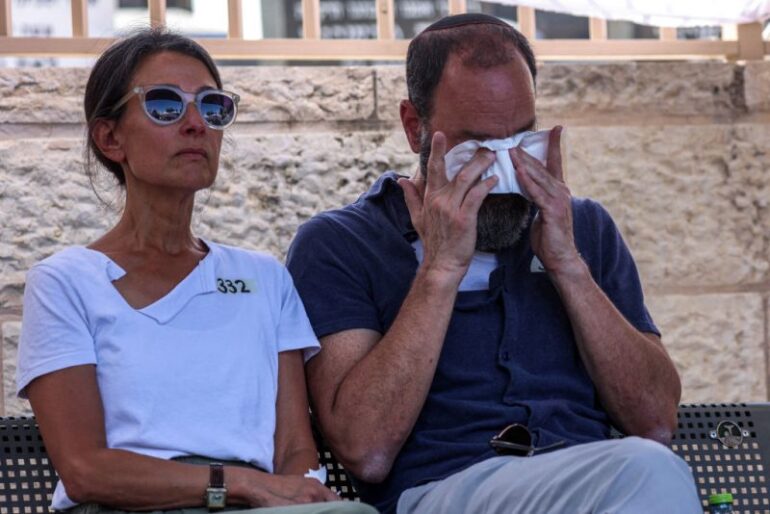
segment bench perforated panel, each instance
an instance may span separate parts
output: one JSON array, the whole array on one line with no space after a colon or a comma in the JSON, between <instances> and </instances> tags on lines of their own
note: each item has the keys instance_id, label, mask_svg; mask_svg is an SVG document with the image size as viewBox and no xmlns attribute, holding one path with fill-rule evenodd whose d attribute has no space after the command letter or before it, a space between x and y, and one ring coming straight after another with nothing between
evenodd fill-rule
<instances>
[{"instance_id":1,"label":"bench perforated panel","mask_svg":"<svg viewBox=\"0 0 770 514\"><path fill-rule=\"evenodd\" d=\"M321 464L327 468L327 481L326 485L339 494L341 498L354 501L360 501L357 493L349 478L347 473L332 454L328 447L324 447L319 450L319 460Z\"/></svg>"},{"instance_id":2,"label":"bench perforated panel","mask_svg":"<svg viewBox=\"0 0 770 514\"><path fill-rule=\"evenodd\" d=\"M705 512L708 511L708 496L729 491L734 496L733 507L736 514L761 513L770 514L770 483L768 466L770 462L770 407L766 404L711 404L707 405L681 405L678 412L678 429L672 442L672 449L684 459L691 468ZM740 430L740 436L726 444L718 439L717 428L722 426Z\"/></svg>"},{"instance_id":3,"label":"bench perforated panel","mask_svg":"<svg viewBox=\"0 0 770 514\"><path fill-rule=\"evenodd\" d=\"M770 514L770 404L709 404L705 405L681 405L678 412L679 426L672 443L672 449L686 461L692 470L705 512L709 495L728 491L733 494L735 514ZM56 482L56 475L47 456L34 419L20 418L0 418L0 514L48 513L51 495ZM357 494L345 471L315 432L318 445L320 462L327 468L328 485L346 499L358 500ZM732 428L734 432L716 433L720 426ZM741 436L730 440L731 435Z\"/></svg>"},{"instance_id":4,"label":"bench perforated panel","mask_svg":"<svg viewBox=\"0 0 770 514\"><path fill-rule=\"evenodd\" d=\"M34 419L9 417L0 419L0 514L19 514L48 513L51 496L57 480L55 472L47 454Z\"/></svg>"}]
</instances>

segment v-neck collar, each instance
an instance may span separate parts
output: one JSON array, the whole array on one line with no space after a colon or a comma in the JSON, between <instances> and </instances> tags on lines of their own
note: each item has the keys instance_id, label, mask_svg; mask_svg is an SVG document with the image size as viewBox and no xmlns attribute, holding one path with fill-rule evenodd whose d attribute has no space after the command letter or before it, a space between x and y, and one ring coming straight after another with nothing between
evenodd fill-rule
<instances>
[{"instance_id":1,"label":"v-neck collar","mask_svg":"<svg viewBox=\"0 0 770 514\"><path fill-rule=\"evenodd\" d=\"M167 293L156 301L142 308L138 309L131 307L112 282L116 281L125 276L126 271L108 256L99 251L83 247L88 252L98 255L104 266L105 274L111 288L129 309L153 319L160 324L165 324L170 321L197 295L212 293L216 291L216 255L219 251L219 247L208 241L202 240L210 250L198 263L195 268Z\"/></svg>"}]
</instances>

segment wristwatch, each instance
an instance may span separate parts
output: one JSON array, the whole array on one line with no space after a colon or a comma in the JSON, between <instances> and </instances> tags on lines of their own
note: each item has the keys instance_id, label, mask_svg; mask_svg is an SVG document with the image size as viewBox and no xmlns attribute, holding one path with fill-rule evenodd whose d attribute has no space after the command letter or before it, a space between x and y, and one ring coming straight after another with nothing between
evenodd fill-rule
<instances>
[{"instance_id":1,"label":"wristwatch","mask_svg":"<svg viewBox=\"0 0 770 514\"><path fill-rule=\"evenodd\" d=\"M224 481L224 467L222 463L210 463L210 474L209 483L205 493L206 504L209 510L218 510L222 509L226 506L227 490Z\"/></svg>"}]
</instances>

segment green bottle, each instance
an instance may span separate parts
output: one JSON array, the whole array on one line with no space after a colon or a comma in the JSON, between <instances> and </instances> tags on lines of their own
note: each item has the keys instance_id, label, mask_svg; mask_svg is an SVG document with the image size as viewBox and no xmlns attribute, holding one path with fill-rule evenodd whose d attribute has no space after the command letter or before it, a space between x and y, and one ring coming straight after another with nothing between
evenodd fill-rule
<instances>
[{"instance_id":1,"label":"green bottle","mask_svg":"<svg viewBox=\"0 0 770 514\"><path fill-rule=\"evenodd\" d=\"M732 507L733 501L733 496L729 493L723 493L719 494L714 494L709 497L710 514L734 514L734 511Z\"/></svg>"}]
</instances>

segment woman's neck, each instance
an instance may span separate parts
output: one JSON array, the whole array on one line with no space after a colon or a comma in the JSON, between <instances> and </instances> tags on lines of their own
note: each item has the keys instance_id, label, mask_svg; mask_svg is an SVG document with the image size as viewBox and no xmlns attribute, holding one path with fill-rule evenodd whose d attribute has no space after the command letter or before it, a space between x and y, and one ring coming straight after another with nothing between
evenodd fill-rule
<instances>
[{"instance_id":1,"label":"woman's neck","mask_svg":"<svg viewBox=\"0 0 770 514\"><path fill-rule=\"evenodd\" d=\"M200 241L192 234L191 225L194 202L194 193L182 194L176 191L161 191L155 194L145 194L139 195L127 193L125 207L117 225L92 246L110 251L136 253L159 253L173 256L192 251L196 253L206 250Z\"/></svg>"}]
</instances>

